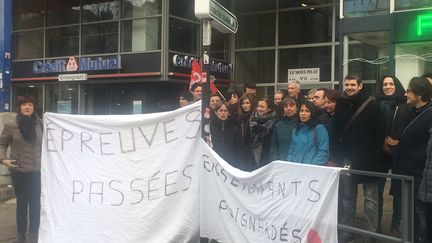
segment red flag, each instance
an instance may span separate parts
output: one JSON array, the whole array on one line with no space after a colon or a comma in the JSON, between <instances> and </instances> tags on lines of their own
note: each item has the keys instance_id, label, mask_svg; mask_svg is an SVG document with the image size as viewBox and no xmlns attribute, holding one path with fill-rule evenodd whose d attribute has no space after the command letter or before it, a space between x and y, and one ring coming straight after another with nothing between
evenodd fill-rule
<instances>
[{"instance_id":1,"label":"red flag","mask_svg":"<svg viewBox=\"0 0 432 243\"><path fill-rule=\"evenodd\" d=\"M214 94L218 92L218 88L215 86L214 82L210 82L210 88L212 92L212 94Z\"/></svg>"},{"instance_id":2,"label":"red flag","mask_svg":"<svg viewBox=\"0 0 432 243\"><path fill-rule=\"evenodd\" d=\"M201 67L195 59L192 62L191 77L190 81L189 90L191 90L192 86L196 83L198 83L202 81L202 71Z\"/></svg>"}]
</instances>

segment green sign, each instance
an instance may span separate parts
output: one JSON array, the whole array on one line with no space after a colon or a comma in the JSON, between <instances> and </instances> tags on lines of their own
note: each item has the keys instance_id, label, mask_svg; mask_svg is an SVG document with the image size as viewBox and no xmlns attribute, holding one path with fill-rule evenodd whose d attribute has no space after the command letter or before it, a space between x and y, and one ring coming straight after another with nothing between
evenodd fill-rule
<instances>
[{"instance_id":1,"label":"green sign","mask_svg":"<svg viewBox=\"0 0 432 243\"><path fill-rule=\"evenodd\" d=\"M236 33L238 26L237 17L227 10L215 0L210 0L209 13L210 17L212 18L231 31L231 32Z\"/></svg>"},{"instance_id":2,"label":"green sign","mask_svg":"<svg viewBox=\"0 0 432 243\"><path fill-rule=\"evenodd\" d=\"M425 32L432 32L432 14L424 14L422 15L418 15L417 18L417 34L418 36L422 36Z\"/></svg>"}]
</instances>

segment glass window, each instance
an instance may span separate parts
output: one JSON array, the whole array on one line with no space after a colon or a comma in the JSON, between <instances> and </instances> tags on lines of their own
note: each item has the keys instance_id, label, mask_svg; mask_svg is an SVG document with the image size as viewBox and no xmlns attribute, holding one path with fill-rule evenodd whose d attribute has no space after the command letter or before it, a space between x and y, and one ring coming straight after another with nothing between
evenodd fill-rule
<instances>
[{"instance_id":1,"label":"glass window","mask_svg":"<svg viewBox=\"0 0 432 243\"><path fill-rule=\"evenodd\" d=\"M13 24L15 30L33 28L42 27L44 20L44 2L39 0L21 0L19 1L13 1Z\"/></svg>"},{"instance_id":2,"label":"glass window","mask_svg":"<svg viewBox=\"0 0 432 243\"><path fill-rule=\"evenodd\" d=\"M121 46L122 52L157 50L161 49L161 23L160 18L151 18L147 19L142 19L136 20L122 21L122 48Z\"/></svg>"},{"instance_id":3,"label":"glass window","mask_svg":"<svg viewBox=\"0 0 432 243\"><path fill-rule=\"evenodd\" d=\"M114 20L119 18L119 0L82 0L82 14L83 22L90 22L108 20Z\"/></svg>"},{"instance_id":4,"label":"glass window","mask_svg":"<svg viewBox=\"0 0 432 243\"><path fill-rule=\"evenodd\" d=\"M276 21L274 12L268 14L250 15L242 16L238 17L239 25L238 31L236 35L236 48L249 48L253 47L274 46L275 44L275 28Z\"/></svg>"},{"instance_id":5,"label":"glass window","mask_svg":"<svg viewBox=\"0 0 432 243\"><path fill-rule=\"evenodd\" d=\"M406 89L409 81L412 77L417 77L426 74L432 73L432 42L419 42L417 43L409 43L397 44L395 47L395 67L396 75L403 84Z\"/></svg>"},{"instance_id":6,"label":"glass window","mask_svg":"<svg viewBox=\"0 0 432 243\"><path fill-rule=\"evenodd\" d=\"M142 17L159 14L161 13L161 9L162 5L161 0L122 0L122 17L125 18L131 18Z\"/></svg>"},{"instance_id":7,"label":"glass window","mask_svg":"<svg viewBox=\"0 0 432 243\"><path fill-rule=\"evenodd\" d=\"M376 15L389 14L389 9L390 5L389 0L370 0L366 1L352 0L344 0L344 6L343 4L344 12L344 17L354 17L371 16Z\"/></svg>"},{"instance_id":8,"label":"glass window","mask_svg":"<svg viewBox=\"0 0 432 243\"><path fill-rule=\"evenodd\" d=\"M279 4L281 10L282 8L299 7L307 7L313 5L326 4L333 3L333 0L295 0L285 1L281 0Z\"/></svg>"},{"instance_id":9,"label":"glass window","mask_svg":"<svg viewBox=\"0 0 432 243\"><path fill-rule=\"evenodd\" d=\"M395 0L395 10L417 9L422 8L431 8L432 6L432 0L414 0L416 1L410 0Z\"/></svg>"},{"instance_id":10,"label":"glass window","mask_svg":"<svg viewBox=\"0 0 432 243\"><path fill-rule=\"evenodd\" d=\"M180 0L182 1L176 0L170 0L169 3L169 14L175 16L189 19L193 20L197 20L196 19L194 12L194 0Z\"/></svg>"},{"instance_id":11,"label":"glass window","mask_svg":"<svg viewBox=\"0 0 432 243\"><path fill-rule=\"evenodd\" d=\"M28 95L33 96L36 102L35 111L35 112L40 118L44 114L43 105L43 84L18 84L14 83L12 89L13 90L12 95L12 102L11 111L16 112L17 112L17 101L19 96Z\"/></svg>"},{"instance_id":12,"label":"glass window","mask_svg":"<svg viewBox=\"0 0 432 243\"><path fill-rule=\"evenodd\" d=\"M65 25L79 23L80 19L79 20L80 14L80 0L47 0L46 6L47 10L47 26Z\"/></svg>"},{"instance_id":13,"label":"glass window","mask_svg":"<svg viewBox=\"0 0 432 243\"><path fill-rule=\"evenodd\" d=\"M254 81L257 83L273 83L275 78L274 77L275 62L274 59L274 50L267 50L265 51L260 51L238 52L236 55L236 81L239 83Z\"/></svg>"},{"instance_id":14,"label":"glass window","mask_svg":"<svg viewBox=\"0 0 432 243\"><path fill-rule=\"evenodd\" d=\"M46 42L46 56L49 57L70 56L79 54L79 29L78 25L73 27L65 27L61 28L47 29L46 33L47 37Z\"/></svg>"},{"instance_id":15,"label":"glass window","mask_svg":"<svg viewBox=\"0 0 432 243\"><path fill-rule=\"evenodd\" d=\"M173 18L170 18L169 41L169 50L184 52L189 53L193 53L196 55L198 52L198 41L199 25L192 23Z\"/></svg>"},{"instance_id":16,"label":"glass window","mask_svg":"<svg viewBox=\"0 0 432 243\"><path fill-rule=\"evenodd\" d=\"M324 46L322 47L298 48L292 49L288 49L280 50L279 60L280 64L279 71L279 82L281 83L288 82L288 69L315 68L320 68L320 81L331 81L331 46Z\"/></svg>"},{"instance_id":17,"label":"glass window","mask_svg":"<svg viewBox=\"0 0 432 243\"><path fill-rule=\"evenodd\" d=\"M211 57L223 60L229 60L230 35L228 34L224 34L215 29L212 29L211 51Z\"/></svg>"},{"instance_id":18,"label":"glass window","mask_svg":"<svg viewBox=\"0 0 432 243\"><path fill-rule=\"evenodd\" d=\"M43 33L42 29L37 31L32 31L18 32L13 34L14 40L14 46L13 44L14 52L13 50L14 59L20 59L43 58Z\"/></svg>"},{"instance_id":19,"label":"glass window","mask_svg":"<svg viewBox=\"0 0 432 243\"><path fill-rule=\"evenodd\" d=\"M46 85L45 106L45 111L50 112L66 114L78 114L78 84L69 84L71 83L65 84L62 83L58 84L52 84Z\"/></svg>"},{"instance_id":20,"label":"glass window","mask_svg":"<svg viewBox=\"0 0 432 243\"><path fill-rule=\"evenodd\" d=\"M324 8L311 8L300 10L281 12L279 16L279 45L303 44L321 42L328 42L332 41L332 7L326 7Z\"/></svg>"},{"instance_id":21,"label":"glass window","mask_svg":"<svg viewBox=\"0 0 432 243\"><path fill-rule=\"evenodd\" d=\"M118 52L118 22L107 23L86 25L82 25L82 54L88 54L111 53Z\"/></svg>"},{"instance_id":22,"label":"glass window","mask_svg":"<svg viewBox=\"0 0 432 243\"><path fill-rule=\"evenodd\" d=\"M264 0L266 1L260 0L234 0L236 12L238 14L251 12L255 12L269 10L275 10L276 8L276 0Z\"/></svg>"}]
</instances>

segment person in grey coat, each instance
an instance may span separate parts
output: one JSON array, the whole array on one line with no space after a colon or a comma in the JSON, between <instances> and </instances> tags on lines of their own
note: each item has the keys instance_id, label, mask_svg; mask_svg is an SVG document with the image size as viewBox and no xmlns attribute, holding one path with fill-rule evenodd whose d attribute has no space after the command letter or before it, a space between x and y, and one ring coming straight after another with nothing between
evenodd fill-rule
<instances>
[{"instance_id":1,"label":"person in grey coat","mask_svg":"<svg viewBox=\"0 0 432 243\"><path fill-rule=\"evenodd\" d=\"M3 131L0 137L0 161L8 168L11 173L12 180L15 191L17 207L16 211L17 231L17 243L25 243L25 234L27 230L27 217L29 216L30 226L29 224L30 238L29 243L37 243L40 220L40 208L41 176L40 172L41 164L41 150L43 129L41 121L34 112L36 103L33 97L29 96L21 96L18 100L18 113L15 121L6 123ZM10 157L7 157L7 150L9 146L11 150Z\"/></svg>"}]
</instances>

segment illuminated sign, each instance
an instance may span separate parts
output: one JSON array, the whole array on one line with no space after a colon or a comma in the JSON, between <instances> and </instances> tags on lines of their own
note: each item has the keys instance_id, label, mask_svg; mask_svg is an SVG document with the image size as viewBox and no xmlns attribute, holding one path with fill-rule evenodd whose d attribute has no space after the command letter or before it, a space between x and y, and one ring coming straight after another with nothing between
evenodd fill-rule
<instances>
[{"instance_id":1,"label":"illuminated sign","mask_svg":"<svg viewBox=\"0 0 432 243\"><path fill-rule=\"evenodd\" d=\"M424 14L422 15L418 15L417 18L417 34L418 36L422 36L426 30L427 31L430 32L432 29L432 14Z\"/></svg>"},{"instance_id":2,"label":"illuminated sign","mask_svg":"<svg viewBox=\"0 0 432 243\"><path fill-rule=\"evenodd\" d=\"M120 57L116 56L112 56L110 57L84 57L78 58L74 57L70 57L67 59L61 59L42 61L35 61L33 64L33 73L37 74L52 73L74 72L77 71L83 72L84 71L97 71L106 70L121 69L121 64Z\"/></svg>"}]
</instances>

